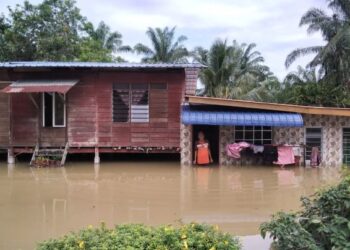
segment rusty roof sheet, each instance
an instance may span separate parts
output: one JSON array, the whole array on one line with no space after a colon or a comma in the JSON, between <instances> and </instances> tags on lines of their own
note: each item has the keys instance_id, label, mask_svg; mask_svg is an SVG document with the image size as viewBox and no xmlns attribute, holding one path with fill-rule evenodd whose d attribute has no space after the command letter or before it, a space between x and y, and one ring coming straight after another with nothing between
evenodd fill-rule
<instances>
[{"instance_id":1,"label":"rusty roof sheet","mask_svg":"<svg viewBox=\"0 0 350 250\"><path fill-rule=\"evenodd\" d=\"M1 92L6 93L31 93L54 92L66 94L79 80L24 80L22 81L18 81L14 82L8 86L1 90Z\"/></svg>"}]
</instances>

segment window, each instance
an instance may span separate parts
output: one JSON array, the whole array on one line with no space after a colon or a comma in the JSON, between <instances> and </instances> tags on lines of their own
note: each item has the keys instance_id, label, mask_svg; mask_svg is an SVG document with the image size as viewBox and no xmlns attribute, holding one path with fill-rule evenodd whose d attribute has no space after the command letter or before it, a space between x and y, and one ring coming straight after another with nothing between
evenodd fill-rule
<instances>
[{"instance_id":1,"label":"window","mask_svg":"<svg viewBox=\"0 0 350 250\"><path fill-rule=\"evenodd\" d=\"M149 85L140 83L141 84L113 84L113 122L134 122L136 123L149 122Z\"/></svg>"},{"instance_id":2,"label":"window","mask_svg":"<svg viewBox=\"0 0 350 250\"><path fill-rule=\"evenodd\" d=\"M57 93L43 93L42 96L42 115L43 127L65 127L66 123L66 112L65 95Z\"/></svg>"},{"instance_id":3,"label":"window","mask_svg":"<svg viewBox=\"0 0 350 250\"><path fill-rule=\"evenodd\" d=\"M235 142L239 142L243 141L256 145L263 145L272 144L272 128L269 126L236 126L235 128L235 132L234 136Z\"/></svg>"},{"instance_id":4,"label":"window","mask_svg":"<svg viewBox=\"0 0 350 250\"><path fill-rule=\"evenodd\" d=\"M129 120L129 113L130 101L129 92L130 88L129 84L115 84L113 87L113 121L116 122L128 122Z\"/></svg>"},{"instance_id":5,"label":"window","mask_svg":"<svg viewBox=\"0 0 350 250\"><path fill-rule=\"evenodd\" d=\"M343 163L347 165L349 165L350 163L350 128L343 128Z\"/></svg>"},{"instance_id":6,"label":"window","mask_svg":"<svg viewBox=\"0 0 350 250\"><path fill-rule=\"evenodd\" d=\"M321 153L322 153L322 129L320 128L306 128L306 135L305 139L306 149L306 160L310 160L311 155L312 147L318 147Z\"/></svg>"}]
</instances>

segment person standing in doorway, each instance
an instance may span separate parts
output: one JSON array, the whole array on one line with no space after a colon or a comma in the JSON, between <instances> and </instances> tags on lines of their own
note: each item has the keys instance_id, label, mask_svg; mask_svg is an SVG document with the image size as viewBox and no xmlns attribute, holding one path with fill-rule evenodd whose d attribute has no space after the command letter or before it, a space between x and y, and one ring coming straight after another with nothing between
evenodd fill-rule
<instances>
[{"instance_id":1,"label":"person standing in doorway","mask_svg":"<svg viewBox=\"0 0 350 250\"><path fill-rule=\"evenodd\" d=\"M206 140L205 135L203 131L200 131L198 134L198 140L196 141L195 150L194 164L201 165L208 165L208 164L213 162L212 156L211 154L209 142Z\"/></svg>"}]
</instances>

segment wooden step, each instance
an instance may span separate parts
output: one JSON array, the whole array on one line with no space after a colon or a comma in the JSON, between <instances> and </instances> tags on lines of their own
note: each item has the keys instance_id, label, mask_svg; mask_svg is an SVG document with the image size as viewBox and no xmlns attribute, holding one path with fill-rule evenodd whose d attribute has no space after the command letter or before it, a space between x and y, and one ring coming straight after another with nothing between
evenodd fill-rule
<instances>
[{"instance_id":1,"label":"wooden step","mask_svg":"<svg viewBox=\"0 0 350 250\"><path fill-rule=\"evenodd\" d=\"M43 161L44 159L53 160L59 162L59 165L62 166L64 165L68 151L68 142L63 150L63 148L39 148L39 146L37 145L35 146L32 157L30 163L30 165L32 165L36 163L40 158L44 158Z\"/></svg>"},{"instance_id":2,"label":"wooden step","mask_svg":"<svg viewBox=\"0 0 350 250\"><path fill-rule=\"evenodd\" d=\"M39 148L38 153L45 152L43 153L50 152L58 152L62 153L65 151L62 149L40 149Z\"/></svg>"}]
</instances>

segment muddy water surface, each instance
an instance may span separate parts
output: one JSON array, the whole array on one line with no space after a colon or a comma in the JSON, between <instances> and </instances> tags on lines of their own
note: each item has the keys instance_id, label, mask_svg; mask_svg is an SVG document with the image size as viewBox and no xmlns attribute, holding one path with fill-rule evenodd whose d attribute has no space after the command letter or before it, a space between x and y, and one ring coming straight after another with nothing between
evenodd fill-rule
<instances>
[{"instance_id":1,"label":"muddy water surface","mask_svg":"<svg viewBox=\"0 0 350 250\"><path fill-rule=\"evenodd\" d=\"M61 235L72 230L77 230L90 224L97 226L103 220L110 226L117 223L143 223L153 225L193 221L217 224L225 231L241 236L256 235L260 223L267 220L272 213L281 210L289 211L299 209L299 196L312 194L317 188L336 182L340 177L336 169L313 169L295 168L284 170L271 167L226 167L204 168L181 168L177 162L133 162L102 163L99 167L89 163L78 163L74 162L63 168L40 169L30 168L24 163L9 168L3 162L0 166L0 249L34 249L37 241ZM246 249L263 249L261 244L254 241L258 238L251 236L245 238Z\"/></svg>"}]
</instances>

